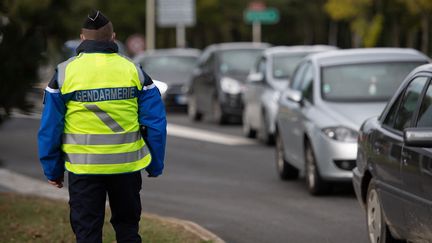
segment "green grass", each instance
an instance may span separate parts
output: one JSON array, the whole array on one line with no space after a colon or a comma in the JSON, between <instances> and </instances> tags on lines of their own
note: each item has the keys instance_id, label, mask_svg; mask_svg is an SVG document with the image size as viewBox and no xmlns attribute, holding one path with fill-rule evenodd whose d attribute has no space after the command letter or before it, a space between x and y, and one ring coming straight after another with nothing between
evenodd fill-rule
<instances>
[{"instance_id":1,"label":"green grass","mask_svg":"<svg viewBox=\"0 0 432 243\"><path fill-rule=\"evenodd\" d=\"M48 199L5 193L0 193L0 238L2 242L39 242L43 243L56 242L76 242L69 222L69 208L67 203L63 201L48 200ZM140 234L144 242L161 243L189 242L193 243L198 242L203 242L199 237L189 232L184 230L181 226L163 221L157 218L142 216L140 223ZM103 242L115 242L115 233L109 221L109 210L107 210L104 227Z\"/></svg>"}]
</instances>

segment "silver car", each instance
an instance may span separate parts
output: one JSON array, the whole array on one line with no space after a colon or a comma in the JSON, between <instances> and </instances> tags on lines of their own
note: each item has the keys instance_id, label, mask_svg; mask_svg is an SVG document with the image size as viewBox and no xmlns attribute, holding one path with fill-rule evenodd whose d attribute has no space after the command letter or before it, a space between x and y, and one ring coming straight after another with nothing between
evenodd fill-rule
<instances>
[{"instance_id":1,"label":"silver car","mask_svg":"<svg viewBox=\"0 0 432 243\"><path fill-rule=\"evenodd\" d=\"M287 87L293 71L303 58L308 54L338 49L334 47L322 45L317 45L313 46L282 46L269 48L263 52L254 68L251 70L246 83L243 98L244 103L243 118L243 130L246 137L255 138L257 133L260 140L267 144L273 144L274 140L275 124L278 105L278 100L281 92Z\"/></svg>"},{"instance_id":2,"label":"silver car","mask_svg":"<svg viewBox=\"0 0 432 243\"><path fill-rule=\"evenodd\" d=\"M391 98L405 76L414 68L430 61L427 57L419 52L411 49L389 48L340 50L310 55L302 61L296 69L288 89L283 92L279 101L279 108L277 116L276 147L277 154L276 161L278 172L281 179L296 179L300 173L305 175L308 188L311 194L315 195L327 192L330 187L330 182L350 182L352 177L352 170L355 166L357 151L357 137L360 126L365 119L381 113L387 101Z\"/></svg>"}]
</instances>

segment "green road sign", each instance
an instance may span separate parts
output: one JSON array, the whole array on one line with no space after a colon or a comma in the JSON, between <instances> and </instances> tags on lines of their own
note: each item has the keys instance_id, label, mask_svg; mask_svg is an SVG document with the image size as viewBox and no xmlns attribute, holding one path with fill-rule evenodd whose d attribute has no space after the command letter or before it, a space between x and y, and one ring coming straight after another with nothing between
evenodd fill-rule
<instances>
[{"instance_id":1,"label":"green road sign","mask_svg":"<svg viewBox=\"0 0 432 243\"><path fill-rule=\"evenodd\" d=\"M278 22L279 20L279 12L277 9L273 8L267 8L263 10L248 10L244 11L244 19L246 23L250 23L257 22L264 24L274 24Z\"/></svg>"}]
</instances>

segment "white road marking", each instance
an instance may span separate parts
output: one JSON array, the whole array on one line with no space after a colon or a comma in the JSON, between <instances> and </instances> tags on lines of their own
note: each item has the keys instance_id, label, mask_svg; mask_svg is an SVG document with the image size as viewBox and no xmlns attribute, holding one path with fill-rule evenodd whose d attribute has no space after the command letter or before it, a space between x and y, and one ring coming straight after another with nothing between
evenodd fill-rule
<instances>
[{"instance_id":1,"label":"white road marking","mask_svg":"<svg viewBox=\"0 0 432 243\"><path fill-rule=\"evenodd\" d=\"M250 145L257 144L257 142L253 140L240 137L236 136L220 134L221 133L212 132L200 129L190 128L190 127L173 124L168 124L167 129L168 135L201 141L214 143L226 145Z\"/></svg>"},{"instance_id":2,"label":"white road marking","mask_svg":"<svg viewBox=\"0 0 432 243\"><path fill-rule=\"evenodd\" d=\"M258 144L257 141L237 136L223 134L200 129L193 128L185 126L169 123L167 126L167 133L171 136L185 138L200 141L232 146L243 145L253 145ZM28 114L29 115L19 113L14 111L11 115L12 118L22 118L39 120L41 117L41 115L36 113Z\"/></svg>"}]
</instances>

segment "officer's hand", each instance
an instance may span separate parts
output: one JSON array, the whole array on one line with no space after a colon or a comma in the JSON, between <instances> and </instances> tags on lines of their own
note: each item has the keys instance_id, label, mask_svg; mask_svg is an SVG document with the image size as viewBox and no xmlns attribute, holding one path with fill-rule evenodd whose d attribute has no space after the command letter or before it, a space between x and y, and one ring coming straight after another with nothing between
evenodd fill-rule
<instances>
[{"instance_id":1,"label":"officer's hand","mask_svg":"<svg viewBox=\"0 0 432 243\"><path fill-rule=\"evenodd\" d=\"M54 180L48 180L48 183L58 188L62 188L63 186L64 176L62 176Z\"/></svg>"}]
</instances>

